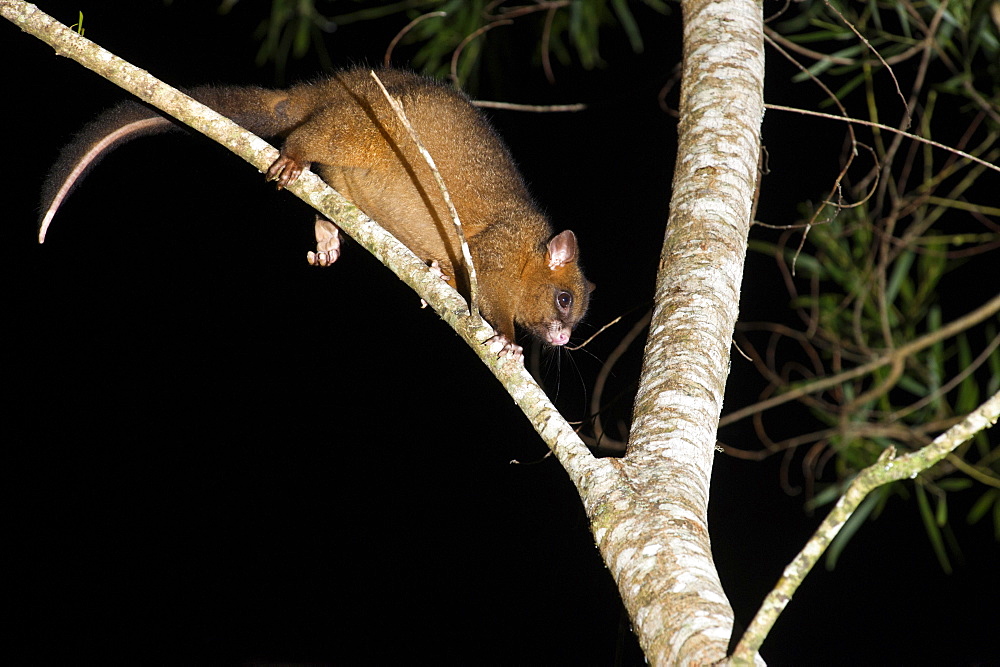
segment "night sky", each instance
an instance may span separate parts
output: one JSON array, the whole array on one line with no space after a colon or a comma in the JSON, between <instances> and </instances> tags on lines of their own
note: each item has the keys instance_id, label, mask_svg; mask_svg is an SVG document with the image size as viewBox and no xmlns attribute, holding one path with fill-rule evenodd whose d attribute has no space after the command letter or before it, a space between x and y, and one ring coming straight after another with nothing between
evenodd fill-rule
<instances>
[{"instance_id":1,"label":"night sky","mask_svg":"<svg viewBox=\"0 0 1000 667\"><path fill-rule=\"evenodd\" d=\"M288 193L276 192L252 167L203 138L172 134L132 142L105 159L62 208L43 247L35 242L39 187L60 146L91 117L125 94L5 21L0 24L4 135L5 376L9 387L4 413L9 569L15 642L4 651L11 663L90 659L113 663L244 663L265 660L326 663L545 664L643 664L571 483L511 401L461 341L395 277L353 243L333 268L319 271L304 262L312 241L312 212ZM612 30L602 43L606 68L559 67L552 87L534 64L533 33L508 35L477 96L526 103L589 102L589 111L571 115L490 114L556 229L572 228L580 239L587 275L598 287L582 335L623 314L625 321L584 351L556 354L533 350L544 384L569 419L580 420L600 363L650 304L673 171L675 120L658 107L657 96L679 59L679 18L637 9L648 49L636 56ZM975 496L958 494L950 509L964 556L951 576L941 572L913 504L897 498L856 536L833 572L818 566L786 610L761 652L771 664L1000 664L1000 552L987 522L967 527L963 518ZM175 86L211 83L278 85L272 67L255 67L257 3L240 3L230 17L214 14L214 3L39 2L40 7L68 25L83 11L87 37ZM820 520L780 488L778 459L755 463L717 456L710 518L716 562L740 623L747 623L760 601ZM817 196L837 172L843 130L771 111L764 124L771 166L758 217L778 224L795 221L797 201ZM375 63L404 20L343 26L327 40L335 64ZM762 320L786 300L772 261L752 255L743 289L743 319ZM761 384L752 366L734 354L726 410L752 403ZM617 416L626 419L639 362L637 353L624 360L607 395L618 396ZM772 61L767 95L774 101L816 104L814 92L796 99L789 68ZM721 431L720 439L749 450L761 446L747 425ZM288 82L315 76L321 67L311 58L289 64ZM394 64L405 66L413 51L402 47Z\"/></svg>"}]
</instances>

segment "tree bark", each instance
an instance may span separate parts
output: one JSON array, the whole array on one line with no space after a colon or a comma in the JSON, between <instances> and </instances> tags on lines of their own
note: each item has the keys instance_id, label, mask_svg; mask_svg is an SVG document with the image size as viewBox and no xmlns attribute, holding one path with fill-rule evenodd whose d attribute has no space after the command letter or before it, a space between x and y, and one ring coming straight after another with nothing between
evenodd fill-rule
<instances>
[{"instance_id":1,"label":"tree bark","mask_svg":"<svg viewBox=\"0 0 1000 667\"><path fill-rule=\"evenodd\" d=\"M707 518L710 479L739 295L757 173L763 105L764 63L761 6L749 0L705 1L684 1L684 61L680 112L679 145L670 212L658 273L654 310L627 453L601 504L588 503L597 541L618 585L650 664L708 664L725 658L734 618L712 560Z\"/></svg>"}]
</instances>

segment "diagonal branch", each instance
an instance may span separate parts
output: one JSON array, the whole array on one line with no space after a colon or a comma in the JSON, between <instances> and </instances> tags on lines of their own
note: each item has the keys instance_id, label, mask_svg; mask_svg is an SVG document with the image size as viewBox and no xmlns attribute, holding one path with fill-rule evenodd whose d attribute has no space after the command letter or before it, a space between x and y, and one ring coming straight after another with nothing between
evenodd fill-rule
<instances>
[{"instance_id":1,"label":"diagonal branch","mask_svg":"<svg viewBox=\"0 0 1000 667\"><path fill-rule=\"evenodd\" d=\"M759 413L787 402L820 392L871 372L886 365L897 365L903 363L910 356L940 341L951 337L973 326L1000 311L1000 293L973 311L915 340L909 342L875 359L851 369L803 384L789 391L725 415L720 421L720 426L731 424L753 414Z\"/></svg>"},{"instance_id":2,"label":"diagonal branch","mask_svg":"<svg viewBox=\"0 0 1000 667\"><path fill-rule=\"evenodd\" d=\"M483 343L495 334L479 317L470 317L465 300L435 274L407 248L311 172L305 171L287 189L326 216L374 255L432 306L439 315L468 343L505 387L547 444L555 453L577 484L595 466L608 464L596 461L574 431L519 362L494 356ZM19 0L0 0L0 14L25 31L52 45L58 54L71 58L146 102L158 108L225 146L264 173L279 153L264 140L244 130L230 120L79 35L30 4Z\"/></svg>"},{"instance_id":3,"label":"diagonal branch","mask_svg":"<svg viewBox=\"0 0 1000 667\"><path fill-rule=\"evenodd\" d=\"M765 599L733 654L734 661L750 660L759 647L803 580L850 517L871 491L887 483L913 477L934 465L975 434L995 424L1000 416L1000 391L967 416L964 420L936 438L932 443L921 449L897 458L893 446L885 449L876 463L860 472L806 545L784 571L781 579Z\"/></svg>"}]
</instances>

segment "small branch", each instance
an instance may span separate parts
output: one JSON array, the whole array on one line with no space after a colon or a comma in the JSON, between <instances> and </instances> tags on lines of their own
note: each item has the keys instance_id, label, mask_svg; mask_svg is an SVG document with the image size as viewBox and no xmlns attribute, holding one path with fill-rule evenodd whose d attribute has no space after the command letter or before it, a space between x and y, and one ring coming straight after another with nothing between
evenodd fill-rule
<instances>
[{"instance_id":1,"label":"small branch","mask_svg":"<svg viewBox=\"0 0 1000 667\"><path fill-rule=\"evenodd\" d=\"M897 93L903 102L906 119L906 128L911 124L910 113L910 108L900 88L899 83L892 68L881 55L861 33L857 29L853 24L844 17L842 13L833 6L828 0L824 0L824 4L841 19L842 22L852 31L878 59L886 68L896 88ZM940 11L942 11L947 2L947 0L942 4Z\"/></svg>"},{"instance_id":2,"label":"small branch","mask_svg":"<svg viewBox=\"0 0 1000 667\"><path fill-rule=\"evenodd\" d=\"M898 134L902 136L943 150L952 153L1000 173L1000 167L970 154L929 139L889 126L880 123L853 118L837 116L830 114L768 103L764 106L769 109L785 111L861 125L877 128L889 132Z\"/></svg>"},{"instance_id":3,"label":"small branch","mask_svg":"<svg viewBox=\"0 0 1000 667\"><path fill-rule=\"evenodd\" d=\"M448 13L444 11L437 11L424 14L417 17L411 21L393 37L386 49L384 56L384 67L390 67L392 54L394 49L400 40L414 27L419 23L430 18L436 18L447 17Z\"/></svg>"},{"instance_id":4,"label":"small branch","mask_svg":"<svg viewBox=\"0 0 1000 667\"><path fill-rule=\"evenodd\" d=\"M611 353L602 365L595 382L591 400L590 410L594 418L594 429L596 437L600 440L604 435L600 414L603 391L617 361L622 357L632 344L649 325L652 317L652 308L641 318L636 322Z\"/></svg>"},{"instance_id":5,"label":"small branch","mask_svg":"<svg viewBox=\"0 0 1000 667\"><path fill-rule=\"evenodd\" d=\"M746 407L726 415L720 421L720 427L730 424L752 414L758 413L804 396L814 394L873 371L885 365L895 363L939 341L943 340L969 328L1000 311L1000 295L997 295L975 310L926 335L858 367L808 383L782 394Z\"/></svg>"},{"instance_id":6,"label":"small branch","mask_svg":"<svg viewBox=\"0 0 1000 667\"><path fill-rule=\"evenodd\" d=\"M458 74L458 63L460 55L469 43L492 28L500 26L510 25L514 22L510 20L499 20L481 27L463 39L453 53L451 61L451 77L453 82L457 88L461 88L461 84Z\"/></svg>"},{"instance_id":7,"label":"small branch","mask_svg":"<svg viewBox=\"0 0 1000 667\"><path fill-rule=\"evenodd\" d=\"M546 13L544 25L543 29L542 42L540 47L541 51L542 63L546 78L551 84L555 84L555 77L551 62L550 45L553 24L557 7L552 7Z\"/></svg>"},{"instance_id":8,"label":"small branch","mask_svg":"<svg viewBox=\"0 0 1000 667\"><path fill-rule=\"evenodd\" d=\"M517 111L541 113L560 112L575 112L585 110L588 104L582 103L555 105L531 105L503 102L475 100L471 102L474 106L481 108L488 108Z\"/></svg>"},{"instance_id":9,"label":"small branch","mask_svg":"<svg viewBox=\"0 0 1000 667\"><path fill-rule=\"evenodd\" d=\"M826 94L828 98L839 110L843 118L849 118L846 108L834 92L808 69L786 52L779 44L768 37L765 29L764 39L774 48L803 72ZM858 141L853 127L849 125L848 132L852 148L825 200L832 201L835 195L840 192L841 185L857 154ZM823 210L823 206L817 208L807 223L799 242L792 264L792 272L794 275L797 258L804 248L807 236ZM837 208L843 208L842 203L838 202L833 205Z\"/></svg>"},{"instance_id":10,"label":"small branch","mask_svg":"<svg viewBox=\"0 0 1000 667\"><path fill-rule=\"evenodd\" d=\"M857 59L831 55L809 49L789 40L772 28L765 26L764 31L765 35L768 40L781 45L786 49L807 57L817 61L827 61L834 64L847 65L854 65Z\"/></svg>"},{"instance_id":11,"label":"small branch","mask_svg":"<svg viewBox=\"0 0 1000 667\"><path fill-rule=\"evenodd\" d=\"M752 660L777 618L790 601L796 590L831 542L860 504L871 491L885 484L907 478L912 478L931 467L977 433L995 424L1000 416L1000 391L971 413L961 422L942 434L926 447L898 458L894 458L894 447L886 448L875 464L861 471L807 544L785 570L774 590L769 593L733 653L733 662Z\"/></svg>"}]
</instances>

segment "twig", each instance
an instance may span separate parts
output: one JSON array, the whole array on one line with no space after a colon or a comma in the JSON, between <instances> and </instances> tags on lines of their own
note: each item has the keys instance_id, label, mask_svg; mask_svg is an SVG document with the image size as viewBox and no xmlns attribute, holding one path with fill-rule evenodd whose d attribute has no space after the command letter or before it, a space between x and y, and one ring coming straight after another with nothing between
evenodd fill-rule
<instances>
[{"instance_id":1,"label":"twig","mask_svg":"<svg viewBox=\"0 0 1000 667\"><path fill-rule=\"evenodd\" d=\"M968 153L911 133L876 122L847 117L843 117L830 114L774 104L766 103L765 108L784 111L834 120L877 128L889 132L896 133L902 136L952 153L1000 173L1000 166L994 165Z\"/></svg>"},{"instance_id":2,"label":"twig","mask_svg":"<svg viewBox=\"0 0 1000 667\"><path fill-rule=\"evenodd\" d=\"M859 473L807 544L785 569L781 578L765 599L737 646L732 656L734 662L751 661L780 614L788 604L800 584L853 513L871 491L885 484L907 478L912 478L931 467L977 433L995 424L1000 416L1000 392L997 392L962 421L939 436L930 444L915 452L896 458L894 448L890 447L883 451L877 462Z\"/></svg>"},{"instance_id":3,"label":"twig","mask_svg":"<svg viewBox=\"0 0 1000 667\"><path fill-rule=\"evenodd\" d=\"M825 0L824 4L839 17L844 24L853 32L878 59L886 68L895 85L897 93L903 102L906 119L905 127L909 127L911 123L911 117L909 105L901 90L899 83L892 68L875 48L871 44L843 14L832 5L829 0ZM942 5L941 10L947 4L947 0Z\"/></svg>"},{"instance_id":4,"label":"twig","mask_svg":"<svg viewBox=\"0 0 1000 667\"><path fill-rule=\"evenodd\" d=\"M587 104L583 103L556 105L531 105L492 101L476 100L471 102L475 106L481 108L488 108L517 111L541 113L560 112L575 112L587 109Z\"/></svg>"},{"instance_id":5,"label":"twig","mask_svg":"<svg viewBox=\"0 0 1000 667\"><path fill-rule=\"evenodd\" d=\"M453 82L456 87L461 88L461 83L458 76L458 61L462 52L467 45L476 38L494 27L509 25L513 24L513 20L499 20L481 27L464 38L456 48L452 55L451 64L451 77Z\"/></svg>"},{"instance_id":6,"label":"twig","mask_svg":"<svg viewBox=\"0 0 1000 667\"><path fill-rule=\"evenodd\" d=\"M652 317L652 308L640 320L636 322L611 353L602 365L595 383L592 395L590 410L594 418L593 430L598 444L604 439L604 431L600 415L600 406L605 386L614 366L635 340L649 325Z\"/></svg>"},{"instance_id":7,"label":"twig","mask_svg":"<svg viewBox=\"0 0 1000 667\"><path fill-rule=\"evenodd\" d=\"M387 47L384 57L384 66L389 67L391 63L391 56L395 47L402 38L414 27L419 23L429 18L444 17L448 15L446 11L438 11L422 14L411 21L394 36Z\"/></svg>"},{"instance_id":8,"label":"twig","mask_svg":"<svg viewBox=\"0 0 1000 667\"><path fill-rule=\"evenodd\" d=\"M1000 295L997 295L975 310L926 335L869 362L846 371L814 381L782 394L746 407L724 416L720 421L720 427L730 424L752 414L756 414L793 400L825 390L852 379L862 376L883 366L905 358L941 340L945 339L982 321L1000 310Z\"/></svg>"},{"instance_id":9,"label":"twig","mask_svg":"<svg viewBox=\"0 0 1000 667\"><path fill-rule=\"evenodd\" d=\"M811 79L816 85L820 87L831 101L837 106L843 118L849 117L846 109L843 104L828 86L789 54L776 42L771 39L765 32L765 40ZM849 126L848 131L852 147L847 159L824 201L831 201L835 193L839 192L841 185L857 154L858 141L853 128ZM798 257L803 250L810 230L823 210L823 207L818 207L806 225L792 261L792 272L794 276ZM835 208L843 208L842 203L836 202ZM876 164L879 162L875 157Z\"/></svg>"},{"instance_id":10,"label":"twig","mask_svg":"<svg viewBox=\"0 0 1000 667\"><path fill-rule=\"evenodd\" d=\"M606 330L619 322L622 318L622 316L618 316L605 324L599 329L578 345L572 346L568 345L564 348L569 350L574 351L584 348L586 346L598 336Z\"/></svg>"},{"instance_id":11,"label":"twig","mask_svg":"<svg viewBox=\"0 0 1000 667\"><path fill-rule=\"evenodd\" d=\"M449 191L439 171L433 158L422 142L418 134L409 121L400 103L388 91L375 72L371 70L370 74L381 90L395 113L415 144L431 171L434 177L451 216L461 246L464 262L468 273L470 298L469 303L471 315L478 316L478 287L476 273L471 254L461 221L452 201Z\"/></svg>"},{"instance_id":12,"label":"twig","mask_svg":"<svg viewBox=\"0 0 1000 667\"><path fill-rule=\"evenodd\" d=\"M548 82L554 84L555 82L555 77L551 62L550 47L552 28L557 8L552 6L546 13L542 36L542 41L540 47L543 70Z\"/></svg>"},{"instance_id":13,"label":"twig","mask_svg":"<svg viewBox=\"0 0 1000 667\"><path fill-rule=\"evenodd\" d=\"M764 31L766 38L775 43L779 43L785 48L812 59L819 61L827 61L834 64L847 65L852 65L857 61L853 58L850 58L822 53L802 46L788 39L770 27L765 26Z\"/></svg>"}]
</instances>

